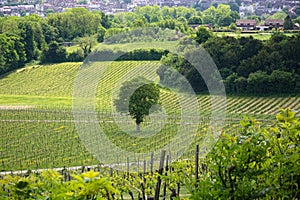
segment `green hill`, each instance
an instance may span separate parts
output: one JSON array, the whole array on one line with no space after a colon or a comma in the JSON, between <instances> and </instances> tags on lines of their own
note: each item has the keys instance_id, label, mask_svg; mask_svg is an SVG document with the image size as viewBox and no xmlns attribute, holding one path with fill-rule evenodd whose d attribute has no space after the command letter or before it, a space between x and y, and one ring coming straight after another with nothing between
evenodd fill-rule
<instances>
[{"instance_id":1,"label":"green hill","mask_svg":"<svg viewBox=\"0 0 300 200\"><path fill-rule=\"evenodd\" d=\"M74 83L77 74L80 67L81 63L61 63L63 64L43 65L39 65L23 68L4 76L0 77L0 105L5 106L21 105L34 106L59 107L64 106L68 107L72 105L72 98ZM243 97L231 96L227 98L227 112L231 113L257 114L266 115L278 113L278 109L288 106L297 111L299 110L300 104L298 97ZM128 72L136 68L145 66L149 67L150 66L155 70L160 65L159 62L139 61L122 61L118 62L115 62L107 68L103 75L103 79L99 81L96 97L103 99L110 98L113 90L120 79ZM201 108L205 110L210 109L209 96L207 95L199 95L198 97ZM107 64L103 62L99 68L103 67ZM155 80L159 80L157 76Z\"/></svg>"},{"instance_id":2,"label":"green hill","mask_svg":"<svg viewBox=\"0 0 300 200\"><path fill-rule=\"evenodd\" d=\"M45 168L46 167L57 167L96 164L101 162L93 157L87 150L81 141L76 128L73 115L71 111L74 83L81 63L63 63L61 64L32 66L21 69L1 77L0 86L0 170ZM168 116L152 116L146 119L141 132L146 134L154 132L158 134L148 138L143 138L127 135L134 132L134 122L129 119L115 118L112 107L112 98L116 95L117 89L123 81L135 74L149 74L154 81L158 81L155 71L160 66L160 62L136 61L124 61L110 64L106 62L101 63L93 69L95 73L105 69L95 92L95 104L97 109L97 118L106 135L113 143L121 148L136 153L155 150L163 147L168 144L178 131L192 131L196 126L185 124L180 128L181 110L178 97L170 91L161 89L161 102ZM226 116L226 122L224 130L235 129L243 115L253 116L260 120L268 120L269 116L278 113L279 108L288 107L299 112L300 102L298 97L227 97ZM200 141L203 135L211 129L209 121L211 110L212 112L210 95L198 95L200 121L197 130L195 143ZM218 102L215 111L225 106L224 102ZM184 102L188 106L190 102Z\"/></svg>"}]
</instances>

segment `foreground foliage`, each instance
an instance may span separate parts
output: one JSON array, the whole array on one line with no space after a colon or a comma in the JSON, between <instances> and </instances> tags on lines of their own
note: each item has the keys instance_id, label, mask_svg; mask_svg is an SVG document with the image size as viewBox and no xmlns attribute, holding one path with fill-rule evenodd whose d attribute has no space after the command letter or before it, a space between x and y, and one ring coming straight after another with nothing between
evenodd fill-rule
<instances>
[{"instance_id":1,"label":"foreground foliage","mask_svg":"<svg viewBox=\"0 0 300 200\"><path fill-rule=\"evenodd\" d=\"M195 40L200 43L213 59L224 81L223 81L227 94L263 95L278 94L299 94L299 60L300 34L289 37L279 32L274 32L269 40L265 41L261 41L252 37L242 37L236 38L227 36L221 37L213 37L204 29L199 29ZM176 73L179 72L188 80L193 88L197 92L204 92L208 90L203 78L197 71L193 65L185 60L188 55L192 53L191 48L197 46L193 44L194 41L188 38L183 38L180 42L179 46L182 51L186 48L182 57L175 54L170 53L162 57L161 62L164 64L158 69L157 73L160 77L160 82L174 88L184 91L184 89L178 80Z\"/></svg>"},{"instance_id":2,"label":"foreground foliage","mask_svg":"<svg viewBox=\"0 0 300 200\"><path fill-rule=\"evenodd\" d=\"M206 157L204 162L206 166L200 179L199 186L192 191L193 195L193 199L202 199L213 198L217 196L223 199L255 199L259 198L274 199L299 199L300 195L299 189L300 181L300 169L299 167L300 153L299 143L300 139L300 123L291 110L287 109L282 111L277 117L277 122L270 127L264 128L254 119L246 118L241 122L242 127L238 132L230 134L223 133L220 139L211 153Z\"/></svg>"},{"instance_id":3,"label":"foreground foliage","mask_svg":"<svg viewBox=\"0 0 300 200\"><path fill-rule=\"evenodd\" d=\"M17 177L8 176L4 177L1 181L1 186L0 195L1 199L69 199L109 199L112 193L115 193L116 190L112 187L112 183L108 179L99 177L99 172L90 171L90 172L83 173L80 175L73 174L72 176L73 180L67 182L63 182L63 176L55 171L50 170L48 171L43 171L39 176L31 175L28 177Z\"/></svg>"}]
</instances>

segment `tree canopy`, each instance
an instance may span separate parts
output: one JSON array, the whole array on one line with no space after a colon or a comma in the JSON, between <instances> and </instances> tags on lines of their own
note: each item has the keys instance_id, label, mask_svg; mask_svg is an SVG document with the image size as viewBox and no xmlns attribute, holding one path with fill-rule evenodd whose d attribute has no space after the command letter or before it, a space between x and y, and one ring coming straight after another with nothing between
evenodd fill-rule
<instances>
[{"instance_id":1,"label":"tree canopy","mask_svg":"<svg viewBox=\"0 0 300 200\"><path fill-rule=\"evenodd\" d=\"M290 16L288 15L287 15L284 20L284 24L283 25L285 30L293 30L294 28L294 24Z\"/></svg>"},{"instance_id":2,"label":"tree canopy","mask_svg":"<svg viewBox=\"0 0 300 200\"><path fill-rule=\"evenodd\" d=\"M195 39L199 42L211 56L218 68L224 81L227 93L238 94L261 95L289 93L298 93L300 84L299 67L300 61L298 56L300 49L300 39L299 35L292 37L288 37L279 32L275 32L269 40L264 42L250 37L245 37L237 38L225 36L226 37L213 37L202 39L206 34L201 33L210 31L201 28ZM178 84L178 76L177 72L181 73L190 83L195 92L208 92L204 81L190 63L176 55L169 54L162 57L161 61L163 65L157 70L161 83L183 91L182 84ZM188 39L184 39L182 43L188 43Z\"/></svg>"},{"instance_id":3,"label":"tree canopy","mask_svg":"<svg viewBox=\"0 0 300 200\"><path fill-rule=\"evenodd\" d=\"M114 99L114 104L118 112L128 112L135 121L137 126L137 131L141 130L140 129L140 123L144 122L144 117L150 114L151 108L159 103L159 99L160 93L159 87L154 83L146 79L141 77L137 77L129 81L124 82L121 87L118 99Z\"/></svg>"}]
</instances>

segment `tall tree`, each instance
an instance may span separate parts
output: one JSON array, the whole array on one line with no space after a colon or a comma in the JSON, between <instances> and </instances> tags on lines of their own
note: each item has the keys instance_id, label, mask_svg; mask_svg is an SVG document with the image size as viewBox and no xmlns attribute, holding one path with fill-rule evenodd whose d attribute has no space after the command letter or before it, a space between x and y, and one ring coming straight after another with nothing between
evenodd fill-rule
<instances>
[{"instance_id":1,"label":"tall tree","mask_svg":"<svg viewBox=\"0 0 300 200\"><path fill-rule=\"evenodd\" d=\"M287 15L284 20L284 24L283 25L285 30L293 30L294 26L294 24L290 16L288 15Z\"/></svg>"},{"instance_id":2,"label":"tall tree","mask_svg":"<svg viewBox=\"0 0 300 200\"><path fill-rule=\"evenodd\" d=\"M106 31L106 29L101 25L99 25L97 33L97 41L99 42L103 42L104 40L105 35Z\"/></svg>"},{"instance_id":3,"label":"tall tree","mask_svg":"<svg viewBox=\"0 0 300 200\"><path fill-rule=\"evenodd\" d=\"M27 21L25 21L19 24L19 28L21 32L20 34L22 39L22 41L25 47L26 54L26 58L28 62L29 62L37 58L37 54L36 56L35 53L36 44L34 40L34 30L31 22Z\"/></svg>"},{"instance_id":4,"label":"tall tree","mask_svg":"<svg viewBox=\"0 0 300 200\"><path fill-rule=\"evenodd\" d=\"M117 111L121 112L125 112L129 111L129 113L136 122L136 130L140 132L140 124L144 121L144 117L150 114L150 110L153 106L158 104L160 93L159 87L154 83L143 78L138 77L128 81L124 82L120 90L119 98L114 101L114 105L116 106Z\"/></svg>"},{"instance_id":5,"label":"tall tree","mask_svg":"<svg viewBox=\"0 0 300 200\"><path fill-rule=\"evenodd\" d=\"M216 15L217 9L213 6L211 6L211 7L207 9L204 11L203 12L203 23L206 24L210 24L215 25L216 23Z\"/></svg>"},{"instance_id":6,"label":"tall tree","mask_svg":"<svg viewBox=\"0 0 300 200\"><path fill-rule=\"evenodd\" d=\"M59 45L56 41L54 41L49 44L48 48L45 48L43 51L42 58L42 62L45 63L57 63L66 61L66 54L67 56L66 49L64 47L60 46Z\"/></svg>"},{"instance_id":7,"label":"tall tree","mask_svg":"<svg viewBox=\"0 0 300 200\"><path fill-rule=\"evenodd\" d=\"M83 8L75 8L71 9L67 9L65 12L51 15L47 18L48 24L55 27L59 30L60 35L64 40L69 41L77 37L82 37L86 35L91 35L96 34L99 26L102 22L102 18L103 14L99 12L90 12L87 10Z\"/></svg>"},{"instance_id":8,"label":"tall tree","mask_svg":"<svg viewBox=\"0 0 300 200\"><path fill-rule=\"evenodd\" d=\"M26 57L24 46L19 37L14 35L9 36L2 34L0 34L0 74L16 69L25 65Z\"/></svg>"}]
</instances>

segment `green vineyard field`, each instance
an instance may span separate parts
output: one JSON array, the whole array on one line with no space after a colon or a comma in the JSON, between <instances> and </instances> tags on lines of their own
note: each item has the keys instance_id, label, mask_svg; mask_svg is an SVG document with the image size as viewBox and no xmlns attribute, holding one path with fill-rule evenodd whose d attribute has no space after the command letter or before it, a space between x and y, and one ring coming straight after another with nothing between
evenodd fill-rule
<instances>
[{"instance_id":1,"label":"green vineyard field","mask_svg":"<svg viewBox=\"0 0 300 200\"><path fill-rule=\"evenodd\" d=\"M28 67L3 76L0 81L0 171L43 168L50 168L67 166L92 165L101 163L101 161L92 156L90 152L86 149L79 136L76 127L76 123L81 123L74 120L72 109L72 99L74 83L81 63L62 63L64 64L42 65ZM132 136L128 133L134 132L135 126L134 121L129 118L116 118L112 100L116 92L116 88L120 88L120 81L131 72L136 74L135 69L142 69L139 74L147 74L149 69L154 72L160 66L159 62L138 61L110 62L100 62L95 72L103 67L107 67L100 80L95 93L95 111L99 124L106 135L115 145L128 151L137 153L154 151L162 148L170 142L175 136L180 127L181 119L179 100L172 91L161 89L161 95L160 100L165 110L166 116L155 115L148 117L142 127L142 133L156 132L153 137L143 138ZM229 130L234 131L244 115L252 116L268 125L269 119L274 117L280 108L289 107L298 114L300 107L300 97L227 97L227 103L221 102L216 103L217 107L211 109L211 97L207 95L197 95L199 106L199 122L193 135L194 142L188 146L183 156L188 156L192 154L196 143L200 143L203 136L211 130L210 115L213 109L219 110L226 107L226 115L223 131ZM196 124L182 124L180 131L190 132L195 129ZM152 75L151 78L158 83L158 76ZM193 122L193 116L189 116Z\"/></svg>"}]
</instances>

